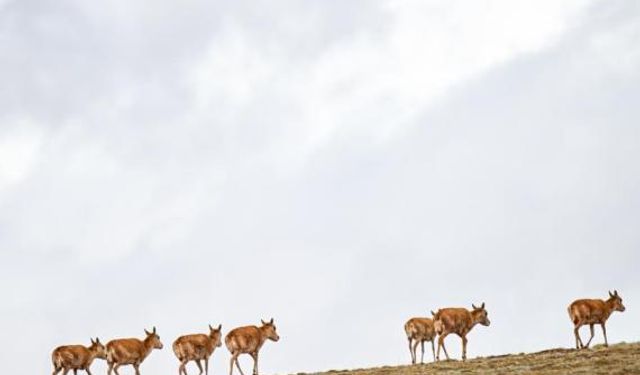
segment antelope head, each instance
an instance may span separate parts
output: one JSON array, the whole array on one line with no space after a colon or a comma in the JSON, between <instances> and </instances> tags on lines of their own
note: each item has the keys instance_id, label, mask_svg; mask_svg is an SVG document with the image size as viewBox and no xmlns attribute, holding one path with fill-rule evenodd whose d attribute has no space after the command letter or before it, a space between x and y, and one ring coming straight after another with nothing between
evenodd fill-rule
<instances>
[{"instance_id":1,"label":"antelope head","mask_svg":"<svg viewBox=\"0 0 640 375\"><path fill-rule=\"evenodd\" d=\"M210 331L209 336L214 342L215 347L220 347L221 345L221 323L217 328L213 328L210 324L209 329Z\"/></svg>"},{"instance_id":2,"label":"antelope head","mask_svg":"<svg viewBox=\"0 0 640 375\"><path fill-rule=\"evenodd\" d=\"M612 309L616 311L623 312L625 311L625 307L622 303L622 299L618 294L617 290L614 290L614 293L609 292L610 299L607 301L612 307Z\"/></svg>"},{"instance_id":3,"label":"antelope head","mask_svg":"<svg viewBox=\"0 0 640 375\"><path fill-rule=\"evenodd\" d=\"M267 338L275 342L277 342L280 338L276 331L276 327L274 324L274 320L273 318L268 322L263 321L265 320L261 320L262 325L261 330L266 333L265 334Z\"/></svg>"},{"instance_id":4,"label":"antelope head","mask_svg":"<svg viewBox=\"0 0 640 375\"><path fill-rule=\"evenodd\" d=\"M152 348L158 349L162 349L163 345L158 334L156 332L156 327L154 326L152 331L150 332L145 329L145 331L144 329L146 335L145 342L148 342Z\"/></svg>"},{"instance_id":5,"label":"antelope head","mask_svg":"<svg viewBox=\"0 0 640 375\"><path fill-rule=\"evenodd\" d=\"M488 313L486 309L485 308L485 303L483 302L480 307L476 307L473 303L472 306L473 310L471 313L475 321L485 326L489 326L490 325L490 321L488 318Z\"/></svg>"},{"instance_id":6,"label":"antelope head","mask_svg":"<svg viewBox=\"0 0 640 375\"><path fill-rule=\"evenodd\" d=\"M102 359L106 359L106 349L104 345L100 342L99 338L95 339L91 338L91 346L89 347L89 351L93 353L95 353L95 357L98 358Z\"/></svg>"}]
</instances>

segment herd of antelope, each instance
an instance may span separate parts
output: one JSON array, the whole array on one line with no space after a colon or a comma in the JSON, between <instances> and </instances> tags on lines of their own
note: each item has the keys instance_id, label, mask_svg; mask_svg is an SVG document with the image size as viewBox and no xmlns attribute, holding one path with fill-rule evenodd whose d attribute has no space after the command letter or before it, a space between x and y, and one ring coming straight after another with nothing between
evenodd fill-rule
<instances>
[{"instance_id":1,"label":"herd of antelope","mask_svg":"<svg viewBox=\"0 0 640 375\"><path fill-rule=\"evenodd\" d=\"M72 369L76 375L78 370L84 370L90 375L90 366L95 358L106 359L108 366L108 375L114 372L119 375L118 368L123 365L132 365L136 375L140 375L139 367L153 349L162 349L163 345L155 327L150 331L145 330L146 337L142 340L136 338L114 339L103 345L98 338L92 339L89 347L78 345L59 346L52 352L53 375L57 375L61 371L65 375ZM489 326L490 322L484 302L478 307L472 304L472 309L460 308L443 308L435 312L431 311L432 318L417 317L408 320L403 326L409 342L412 365L416 363L417 344L421 345L421 364L424 360L424 341L430 341L435 362L439 360L441 347L447 359L450 359L443 341L450 334L457 334L462 340L462 360L466 361L467 335L476 324ZM569 305L568 312L574 327L576 349L588 348L594 335L594 325L599 324L603 331L605 346L608 346L605 323L613 311L623 312L625 308L617 291L613 291L607 300L595 299L579 299ZM253 374L258 375L258 353L267 339L275 342L279 339L273 319L267 322L261 320L262 326L246 326L233 329L225 336L225 344L231 354L229 374L233 374L234 363L240 373L244 375L238 361L239 354L249 354L254 360ZM179 362L178 371L179 375L187 375L186 364L190 361L194 361L200 370L199 374L208 374L208 366L209 360L215 349L221 346L222 325L215 328L209 325L209 334L191 334L178 337L173 344L173 350ZM579 327L589 324L591 335L585 346L579 335ZM433 345L437 335L438 343L437 353Z\"/></svg>"},{"instance_id":2,"label":"herd of antelope","mask_svg":"<svg viewBox=\"0 0 640 375\"><path fill-rule=\"evenodd\" d=\"M421 364L424 360L424 342L430 340L434 359L438 361L440 357L440 348L442 348L447 359L449 359L444 342L445 337L452 333L457 334L462 339L462 361L466 360L467 340L466 336L476 324L489 326L490 322L484 302L480 307L472 306L472 311L464 308L444 308L435 312L431 311L432 318L420 317L409 319L404 326L409 343L412 364L416 364L416 353L418 342L421 346ZM568 314L574 326L574 332L576 343L576 349L588 348L594 335L594 324L601 325L606 346L608 346L605 323L613 311L626 311L621 299L616 289L613 293L609 292L608 300L596 299L579 299L571 303L568 308ZM579 334L579 328L588 323L591 335L585 346L582 341ZM434 340L438 335L438 345L437 354L434 348Z\"/></svg>"},{"instance_id":3,"label":"herd of antelope","mask_svg":"<svg viewBox=\"0 0 640 375\"><path fill-rule=\"evenodd\" d=\"M114 339L103 345L98 338L91 340L91 346L75 345L61 346L55 349L52 354L52 360L54 368L53 375L57 374L61 371L65 375L72 369L76 375L78 370L84 370L90 375L90 366L95 358L106 359L108 366L108 375L114 372L119 375L118 368L123 365L132 365L136 375L140 375L139 366L149 355L153 349L162 349L163 345L154 326L151 332L145 330L146 337L142 340L136 338ZM258 374L258 352L267 339L274 341L280 340L273 319L267 322L263 321L261 326L246 326L233 329L225 336L225 344L231 353L230 368L230 375L232 375L234 363L242 375L244 375L238 361L238 356L245 353L251 355L254 361L253 374ZM208 366L209 360L215 349L221 346L222 326L214 328L209 324L209 334L191 334L178 337L173 344L173 350L179 362L178 375L187 375L185 366L190 361L195 361L202 375L204 361L204 372L208 375Z\"/></svg>"}]
</instances>

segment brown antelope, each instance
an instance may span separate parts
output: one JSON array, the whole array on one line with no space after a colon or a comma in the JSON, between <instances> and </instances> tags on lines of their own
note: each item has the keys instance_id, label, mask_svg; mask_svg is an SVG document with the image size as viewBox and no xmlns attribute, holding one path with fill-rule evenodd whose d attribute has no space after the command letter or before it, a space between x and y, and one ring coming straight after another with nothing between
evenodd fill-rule
<instances>
[{"instance_id":1,"label":"brown antelope","mask_svg":"<svg viewBox=\"0 0 640 375\"><path fill-rule=\"evenodd\" d=\"M66 375L70 370L74 370L74 375L77 374L77 370L85 370L88 375L91 375L90 366L95 358L106 359L106 351L104 346L100 342L97 337L95 341L91 338L91 346L87 347L80 345L59 346L52 353L52 360L54 368L53 375L57 374L63 369L63 375Z\"/></svg>"},{"instance_id":2,"label":"brown antelope","mask_svg":"<svg viewBox=\"0 0 640 375\"><path fill-rule=\"evenodd\" d=\"M421 318L415 317L407 321L404 326L405 331L408 339L410 352L411 356L412 364L416 364L416 351L419 342L421 346L421 363L423 363L424 357L424 341L430 341L431 343L433 356L435 361L434 339L436 335L433 320L429 318Z\"/></svg>"},{"instance_id":3,"label":"brown antelope","mask_svg":"<svg viewBox=\"0 0 640 375\"><path fill-rule=\"evenodd\" d=\"M236 328L229 332L225 338L225 343L232 356L230 360L230 375L233 375L233 365L235 363L241 375L244 375L240 367L238 360L239 355L245 353L251 355L254 361L253 375L258 375L258 354L260 349L266 340L269 339L275 342L279 341L279 336L276 331L273 318L268 322L261 320L263 326L248 326Z\"/></svg>"},{"instance_id":4,"label":"brown antelope","mask_svg":"<svg viewBox=\"0 0 640 375\"><path fill-rule=\"evenodd\" d=\"M575 301L569 305L568 310L569 315L574 325L574 332L576 343L576 349L584 348L588 348L594 336L594 324L601 324L605 342L604 346L608 346L606 330L605 325L607 320L613 311L625 312L625 308L616 289L613 294L609 290L609 297L606 301L599 299L580 299ZM579 334L579 328L584 324L589 324L591 335L586 345L583 344Z\"/></svg>"},{"instance_id":5,"label":"brown antelope","mask_svg":"<svg viewBox=\"0 0 640 375\"><path fill-rule=\"evenodd\" d=\"M154 326L152 332L145 330L146 337L143 341L136 338L117 339L108 342L106 346L108 369L108 375L111 375L112 369L118 375L118 368L123 365L133 365L136 375L140 375L139 368L140 365L153 349L162 349L163 346L156 332L156 328Z\"/></svg>"},{"instance_id":6,"label":"brown antelope","mask_svg":"<svg viewBox=\"0 0 640 375\"><path fill-rule=\"evenodd\" d=\"M436 360L439 361L440 347L444 350L446 358L449 359L449 357L444 344L444 340L449 333L454 333L461 337L462 341L462 360L465 361L466 357L467 340L466 336L476 324L480 323L485 326L489 326L490 322L488 318L488 313L485 309L484 301L481 306L477 307L472 304L473 311L468 310L464 308L447 308L441 309L436 313L432 312L436 332L439 336L438 341L438 347L436 356Z\"/></svg>"},{"instance_id":7,"label":"brown antelope","mask_svg":"<svg viewBox=\"0 0 640 375\"><path fill-rule=\"evenodd\" d=\"M221 324L215 329L209 324L209 334L195 334L180 336L173 344L173 350L180 363L178 371L180 375L187 375L185 366L190 361L195 361L200 371L199 374L203 374L203 369L201 365L201 359L205 363L205 373L208 375L208 363L210 357L216 348L221 346Z\"/></svg>"}]
</instances>

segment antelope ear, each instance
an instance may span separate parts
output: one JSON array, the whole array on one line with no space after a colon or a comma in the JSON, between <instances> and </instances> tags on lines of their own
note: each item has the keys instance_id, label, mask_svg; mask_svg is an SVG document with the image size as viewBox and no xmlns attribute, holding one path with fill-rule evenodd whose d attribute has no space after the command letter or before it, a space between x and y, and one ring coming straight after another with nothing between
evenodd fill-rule
<instances>
[{"instance_id":1,"label":"antelope ear","mask_svg":"<svg viewBox=\"0 0 640 375\"><path fill-rule=\"evenodd\" d=\"M271 318L269 323L272 324L274 323L274 319L272 318Z\"/></svg>"},{"instance_id":2,"label":"antelope ear","mask_svg":"<svg viewBox=\"0 0 640 375\"><path fill-rule=\"evenodd\" d=\"M617 290L614 290L614 296L618 297L619 296Z\"/></svg>"},{"instance_id":3,"label":"antelope ear","mask_svg":"<svg viewBox=\"0 0 640 375\"><path fill-rule=\"evenodd\" d=\"M436 313L432 310L430 311L431 313L431 315L435 317Z\"/></svg>"},{"instance_id":4,"label":"antelope ear","mask_svg":"<svg viewBox=\"0 0 640 375\"><path fill-rule=\"evenodd\" d=\"M265 322L265 321L261 319L261 323L264 325L268 324Z\"/></svg>"},{"instance_id":5,"label":"antelope ear","mask_svg":"<svg viewBox=\"0 0 640 375\"><path fill-rule=\"evenodd\" d=\"M222 331L221 330L222 325L220 323L217 329L218 331Z\"/></svg>"},{"instance_id":6,"label":"antelope ear","mask_svg":"<svg viewBox=\"0 0 640 375\"><path fill-rule=\"evenodd\" d=\"M152 334L150 332L146 330L146 329L145 327L144 331L147 336L148 336Z\"/></svg>"},{"instance_id":7,"label":"antelope ear","mask_svg":"<svg viewBox=\"0 0 640 375\"><path fill-rule=\"evenodd\" d=\"M156 328L154 325L153 329L152 333L153 331L153 334L156 334Z\"/></svg>"},{"instance_id":8,"label":"antelope ear","mask_svg":"<svg viewBox=\"0 0 640 375\"><path fill-rule=\"evenodd\" d=\"M610 297L613 297L614 296L609 290L608 292Z\"/></svg>"},{"instance_id":9,"label":"antelope ear","mask_svg":"<svg viewBox=\"0 0 640 375\"><path fill-rule=\"evenodd\" d=\"M214 331L213 327L209 324L208 326L210 330L210 331Z\"/></svg>"},{"instance_id":10,"label":"antelope ear","mask_svg":"<svg viewBox=\"0 0 640 375\"><path fill-rule=\"evenodd\" d=\"M94 340L95 339L91 338L90 339L92 345L95 344Z\"/></svg>"},{"instance_id":11,"label":"antelope ear","mask_svg":"<svg viewBox=\"0 0 640 375\"><path fill-rule=\"evenodd\" d=\"M99 339L100 338L96 337L95 343L98 344L100 343Z\"/></svg>"},{"instance_id":12,"label":"antelope ear","mask_svg":"<svg viewBox=\"0 0 640 375\"><path fill-rule=\"evenodd\" d=\"M475 309L479 309L473 304L472 303L472 307L475 311Z\"/></svg>"},{"instance_id":13,"label":"antelope ear","mask_svg":"<svg viewBox=\"0 0 640 375\"><path fill-rule=\"evenodd\" d=\"M483 302L481 306L481 309L484 309L485 307L485 303Z\"/></svg>"}]
</instances>

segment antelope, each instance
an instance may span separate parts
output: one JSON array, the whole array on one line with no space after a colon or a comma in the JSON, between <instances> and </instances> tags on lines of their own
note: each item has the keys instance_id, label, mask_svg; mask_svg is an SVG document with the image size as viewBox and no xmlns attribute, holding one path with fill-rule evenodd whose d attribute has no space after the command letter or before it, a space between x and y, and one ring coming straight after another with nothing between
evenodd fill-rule
<instances>
[{"instance_id":1,"label":"antelope","mask_svg":"<svg viewBox=\"0 0 640 375\"><path fill-rule=\"evenodd\" d=\"M420 318L416 317L408 320L404 325L404 329L408 339L410 352L411 356L412 364L416 364L416 351L419 342L421 346L421 363L423 363L424 357L424 341L430 341L431 343L433 356L435 361L434 339L436 335L433 320L429 318Z\"/></svg>"},{"instance_id":2,"label":"antelope","mask_svg":"<svg viewBox=\"0 0 640 375\"><path fill-rule=\"evenodd\" d=\"M449 333L454 333L461 337L462 341L462 360L465 361L466 357L467 340L466 336L476 324L480 323L485 326L489 326L490 322L488 318L488 313L485 309L484 301L479 308L472 304L472 310L468 310L464 308L448 308L440 309L437 313L431 312L433 316L435 331L439 335L438 342L438 347L435 361L439 361L440 348L441 346L448 361L449 357L444 344L444 340Z\"/></svg>"},{"instance_id":3,"label":"antelope","mask_svg":"<svg viewBox=\"0 0 640 375\"><path fill-rule=\"evenodd\" d=\"M606 301L599 299L580 299L575 301L569 305L568 310L570 318L574 325L574 334L576 342L576 349L584 348L588 348L594 336L594 324L601 324L605 342L605 347L608 347L607 335L605 325L607 320L613 311L625 312L625 308L616 289L613 294L609 291L609 297ZM579 334L579 328L584 324L589 324L591 335L586 345L583 344Z\"/></svg>"},{"instance_id":4,"label":"antelope","mask_svg":"<svg viewBox=\"0 0 640 375\"><path fill-rule=\"evenodd\" d=\"M136 375L140 375L139 368L140 365L150 353L154 349L162 349L163 345L160 340L155 327L153 327L152 333L144 329L146 336L144 340L140 340L136 338L129 338L112 340L106 344L108 371L108 375L111 375L112 369L118 375L118 368L123 365L133 365Z\"/></svg>"},{"instance_id":5,"label":"antelope","mask_svg":"<svg viewBox=\"0 0 640 375\"><path fill-rule=\"evenodd\" d=\"M254 361L253 375L258 375L258 355L259 351L267 339L277 342L280 336L276 333L276 327L273 318L268 322L261 320L262 326L248 326L236 328L229 332L225 338L225 344L232 355L230 361L230 370L229 374L233 375L233 365L235 363L241 375L244 375L240 367L238 360L239 355L245 353L251 355Z\"/></svg>"},{"instance_id":6,"label":"antelope","mask_svg":"<svg viewBox=\"0 0 640 375\"><path fill-rule=\"evenodd\" d=\"M180 363L178 370L180 375L187 375L185 366L190 361L195 361L200 371L199 374L203 373L201 362L203 359L205 366L205 373L208 375L208 363L210 357L216 348L221 346L221 324L215 329L209 324L209 334L192 334L182 336L175 340L172 347L174 352Z\"/></svg>"},{"instance_id":7,"label":"antelope","mask_svg":"<svg viewBox=\"0 0 640 375\"><path fill-rule=\"evenodd\" d=\"M52 353L52 359L54 370L52 375L56 375L62 370L64 370L62 375L65 375L72 369L76 375L78 370L85 370L88 375L91 375L90 366L95 358L106 359L106 350L102 343L101 344L98 337L94 341L91 337L91 346L87 347L80 345L70 345L57 347Z\"/></svg>"}]
</instances>

